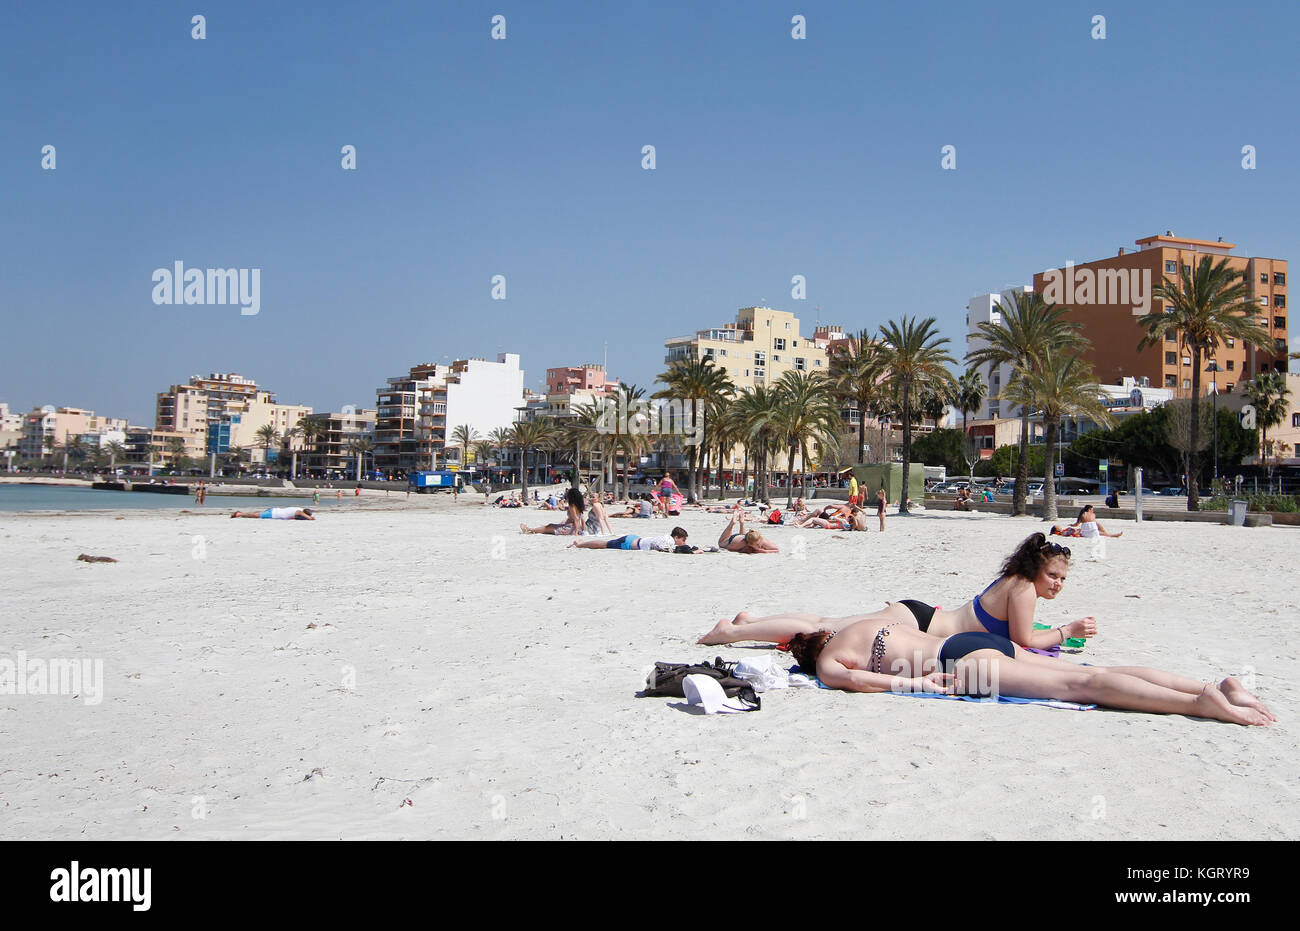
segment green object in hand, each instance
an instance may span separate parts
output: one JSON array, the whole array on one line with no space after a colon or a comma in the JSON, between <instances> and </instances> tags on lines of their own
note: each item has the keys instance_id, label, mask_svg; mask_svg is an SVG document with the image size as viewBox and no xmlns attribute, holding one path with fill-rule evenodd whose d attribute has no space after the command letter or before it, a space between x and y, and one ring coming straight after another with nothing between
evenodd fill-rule
<instances>
[{"instance_id":1,"label":"green object in hand","mask_svg":"<svg viewBox=\"0 0 1300 931\"><path fill-rule=\"evenodd\" d=\"M1060 646L1076 649L1085 647L1087 642L1085 638L1068 638ZM1054 629L1049 625L1042 624L1035 622L1034 626L1034 630L1047 630Z\"/></svg>"}]
</instances>

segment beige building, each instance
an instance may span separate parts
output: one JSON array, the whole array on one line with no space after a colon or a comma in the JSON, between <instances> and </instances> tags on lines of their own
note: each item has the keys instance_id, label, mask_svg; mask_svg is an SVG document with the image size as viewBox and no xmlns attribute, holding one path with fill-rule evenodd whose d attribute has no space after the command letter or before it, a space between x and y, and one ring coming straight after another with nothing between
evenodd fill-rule
<instances>
[{"instance_id":1,"label":"beige building","mask_svg":"<svg viewBox=\"0 0 1300 931\"><path fill-rule=\"evenodd\" d=\"M303 423L312 422L320 424L324 429L323 435L313 441L299 440L301 451L299 458L300 467L314 473L341 472L349 476L355 474L356 456L348 450L353 441L374 440L377 411L373 409L362 409L353 411L310 414L303 418Z\"/></svg>"},{"instance_id":2,"label":"beige building","mask_svg":"<svg viewBox=\"0 0 1300 931\"><path fill-rule=\"evenodd\" d=\"M1281 424L1269 428L1267 432L1267 461L1272 462L1281 462L1293 464L1300 462L1298 447L1300 443L1300 374L1288 373L1285 377L1290 394L1287 400L1287 409ZM1233 392L1219 395L1217 404L1239 413L1247 402L1240 389L1245 386L1237 386ZM1244 460L1249 463L1258 463L1257 456Z\"/></svg>"},{"instance_id":3,"label":"beige building","mask_svg":"<svg viewBox=\"0 0 1300 931\"><path fill-rule=\"evenodd\" d=\"M748 307L738 310L736 322L697 331L694 336L673 337L666 341L667 354L664 362L670 365L678 360L711 358L716 366L725 370L738 388L775 384L786 371L828 372L827 352L813 338L802 335L799 320L794 314L765 307Z\"/></svg>"},{"instance_id":4,"label":"beige building","mask_svg":"<svg viewBox=\"0 0 1300 931\"><path fill-rule=\"evenodd\" d=\"M259 388L254 380L232 373L214 373L204 377L196 375L185 385L171 385L170 390L157 394L155 427L152 445L157 455L165 452L174 437L185 442L185 454L190 457L203 457L215 443L216 452L224 452L231 447L251 449L255 462L263 462L263 447L256 431L269 424L282 436L313 410L308 406L279 404L270 392Z\"/></svg>"}]
</instances>

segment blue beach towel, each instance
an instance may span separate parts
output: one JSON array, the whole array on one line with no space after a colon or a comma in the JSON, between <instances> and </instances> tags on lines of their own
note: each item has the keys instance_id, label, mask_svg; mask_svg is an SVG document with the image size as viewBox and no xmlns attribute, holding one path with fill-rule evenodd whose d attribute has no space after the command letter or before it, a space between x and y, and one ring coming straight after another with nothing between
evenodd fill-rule
<instances>
[{"instance_id":1,"label":"blue beach towel","mask_svg":"<svg viewBox=\"0 0 1300 931\"><path fill-rule=\"evenodd\" d=\"M904 697L956 700L977 703L1031 704L1066 710L1084 711L1095 710L1098 706L1094 704L1082 704L1059 700L1023 698L1010 696L982 697L923 692L888 692L883 694ZM813 680L819 688L832 690L814 676ZM801 672L797 665L791 668L791 673Z\"/></svg>"}]
</instances>

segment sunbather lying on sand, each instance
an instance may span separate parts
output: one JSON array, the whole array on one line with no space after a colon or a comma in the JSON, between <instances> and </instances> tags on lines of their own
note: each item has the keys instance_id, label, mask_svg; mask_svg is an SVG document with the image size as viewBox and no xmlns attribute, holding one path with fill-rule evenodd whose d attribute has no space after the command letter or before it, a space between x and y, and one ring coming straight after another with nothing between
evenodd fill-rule
<instances>
[{"instance_id":1,"label":"sunbather lying on sand","mask_svg":"<svg viewBox=\"0 0 1300 931\"><path fill-rule=\"evenodd\" d=\"M745 531L745 510L739 505L735 505L731 519L719 538L718 546L725 550L741 553L779 553L777 545L766 539L756 530Z\"/></svg>"},{"instance_id":2,"label":"sunbather lying on sand","mask_svg":"<svg viewBox=\"0 0 1300 931\"><path fill-rule=\"evenodd\" d=\"M896 622L942 637L965 632L987 632L1008 638L1020 646L1046 650L1074 637L1094 637L1098 631L1095 617L1085 617L1049 630L1033 630L1037 599L1053 600L1061 592L1068 574L1070 549L1048 541L1042 533L1033 533L1004 562L1001 574L980 594L954 611L908 599L893 603L879 611L831 619L808 613L791 613L754 618L743 611L731 620L723 619L698 642L711 645L752 640L785 643L796 634L824 630L833 631L862 620L877 619Z\"/></svg>"},{"instance_id":3,"label":"sunbather lying on sand","mask_svg":"<svg viewBox=\"0 0 1300 931\"><path fill-rule=\"evenodd\" d=\"M1152 713L1183 714L1245 725L1269 725L1278 720L1267 707L1230 676L1216 685L1145 667L1084 667L1027 652L1002 637L987 633L960 633L943 639L882 617L858 621L833 632L823 630L795 635L790 650L802 669L815 670L822 683L832 688L861 692L922 691L952 694L991 694L1023 698L1092 703L1112 708Z\"/></svg>"}]
</instances>

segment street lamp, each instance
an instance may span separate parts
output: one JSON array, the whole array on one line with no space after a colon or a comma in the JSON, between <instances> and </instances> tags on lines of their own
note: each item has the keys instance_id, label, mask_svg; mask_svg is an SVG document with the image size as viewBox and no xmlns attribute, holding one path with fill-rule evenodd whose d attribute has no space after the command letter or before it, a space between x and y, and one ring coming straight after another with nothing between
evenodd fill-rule
<instances>
[{"instance_id":1,"label":"street lamp","mask_svg":"<svg viewBox=\"0 0 1300 931\"><path fill-rule=\"evenodd\" d=\"M1212 488L1217 485L1219 476L1218 469L1217 418L1217 385L1216 374L1220 371L1216 361L1211 359L1206 370L1212 377L1211 390L1212 394L1213 456L1213 473Z\"/></svg>"}]
</instances>

